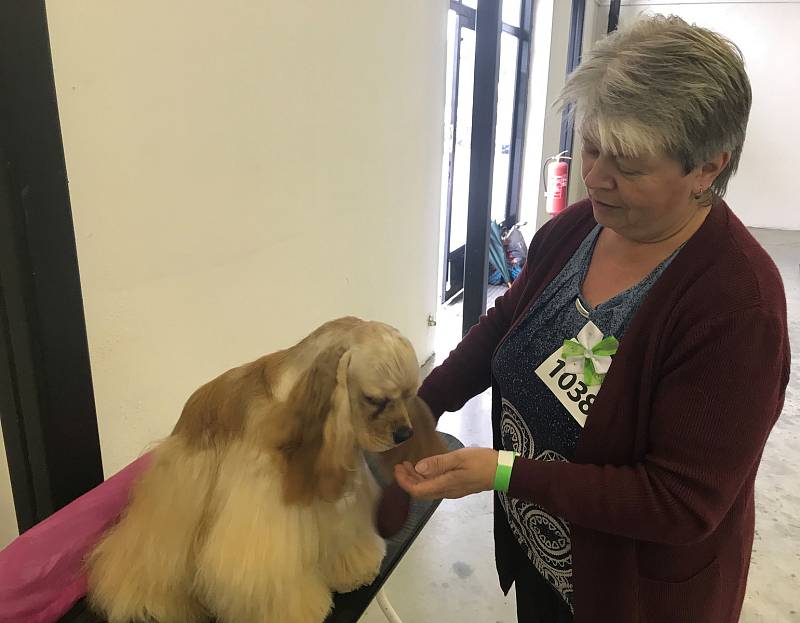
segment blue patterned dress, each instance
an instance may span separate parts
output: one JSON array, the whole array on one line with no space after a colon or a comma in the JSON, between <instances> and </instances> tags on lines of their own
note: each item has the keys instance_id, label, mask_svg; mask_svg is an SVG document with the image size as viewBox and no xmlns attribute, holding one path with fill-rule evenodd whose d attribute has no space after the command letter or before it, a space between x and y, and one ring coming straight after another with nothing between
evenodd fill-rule
<instances>
[{"instance_id":1,"label":"blue patterned dress","mask_svg":"<svg viewBox=\"0 0 800 623\"><path fill-rule=\"evenodd\" d=\"M569 261L533 304L521 321L501 344L493 361L493 371L500 390L502 406L501 423L503 446L531 459L571 461L583 428L534 371L563 345L565 339L573 339L591 320L605 337L612 335L621 340L639 305L650 288L680 250L676 251L639 283L592 309L582 298L581 290L601 228L598 224L584 240ZM535 569L572 610L572 559L569 524L534 503L500 494L510 528ZM586 417L591 417L591 406Z\"/></svg>"}]
</instances>

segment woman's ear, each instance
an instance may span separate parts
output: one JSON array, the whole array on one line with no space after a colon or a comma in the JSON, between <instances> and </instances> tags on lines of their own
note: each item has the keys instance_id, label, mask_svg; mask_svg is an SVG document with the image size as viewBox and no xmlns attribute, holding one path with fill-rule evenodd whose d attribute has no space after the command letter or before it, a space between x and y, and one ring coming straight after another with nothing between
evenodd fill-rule
<instances>
[{"instance_id":1,"label":"woman's ear","mask_svg":"<svg viewBox=\"0 0 800 623\"><path fill-rule=\"evenodd\" d=\"M697 177L698 187L701 191L707 190L730 163L731 153L726 151L718 154L710 160L703 163L699 168Z\"/></svg>"},{"instance_id":2,"label":"woman's ear","mask_svg":"<svg viewBox=\"0 0 800 623\"><path fill-rule=\"evenodd\" d=\"M344 488L345 473L355 461L352 456L349 461L344 460L346 447L353 456L354 437L350 420L350 411L347 387L347 371L350 355L345 349L332 347L319 354L291 391L283 407L287 430L285 441L281 444L287 463L287 471L285 483L285 498L288 503L311 501L314 497L335 498L337 492Z\"/></svg>"}]
</instances>

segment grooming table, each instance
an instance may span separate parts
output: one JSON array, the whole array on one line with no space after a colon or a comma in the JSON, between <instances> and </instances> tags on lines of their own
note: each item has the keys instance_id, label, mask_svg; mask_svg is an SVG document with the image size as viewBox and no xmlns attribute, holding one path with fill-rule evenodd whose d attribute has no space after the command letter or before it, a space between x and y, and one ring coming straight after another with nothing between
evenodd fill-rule
<instances>
[{"instance_id":1,"label":"grooming table","mask_svg":"<svg viewBox=\"0 0 800 623\"><path fill-rule=\"evenodd\" d=\"M387 542L387 551L378 576L373 583L349 593L334 595L334 609L323 623L356 623L374 598L390 623L403 623L394 611L382 589L384 584L435 511L441 501L430 501L412 500L409 516L403 528ZM84 600L80 600L65 616L60 619L60 623L105 623L87 608ZM453 436L439 432L450 451L464 447L462 443Z\"/></svg>"}]
</instances>

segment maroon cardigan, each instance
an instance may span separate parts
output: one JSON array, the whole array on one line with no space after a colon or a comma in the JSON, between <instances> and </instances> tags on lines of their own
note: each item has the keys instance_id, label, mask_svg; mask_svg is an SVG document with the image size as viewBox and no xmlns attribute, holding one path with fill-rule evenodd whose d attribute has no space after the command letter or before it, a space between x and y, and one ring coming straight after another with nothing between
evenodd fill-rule
<instances>
[{"instance_id":1,"label":"maroon cardigan","mask_svg":"<svg viewBox=\"0 0 800 623\"><path fill-rule=\"evenodd\" d=\"M575 622L733 623L738 620L745 591L754 531L754 479L766 440L781 411L790 367L785 297L779 273L769 257L725 204L719 203L651 289L628 328L588 418L572 463L519 459L514 465L509 495L534 502L570 522L572 536ZM494 447L500 449L499 396L489 363L500 342L570 258L595 223L588 200L575 205L544 226L533 239L525 270L519 279L424 382L419 393L436 414L460 409L468 399L493 386ZM495 499L496 558L502 589L507 592L515 578L509 549L518 546Z\"/></svg>"}]
</instances>

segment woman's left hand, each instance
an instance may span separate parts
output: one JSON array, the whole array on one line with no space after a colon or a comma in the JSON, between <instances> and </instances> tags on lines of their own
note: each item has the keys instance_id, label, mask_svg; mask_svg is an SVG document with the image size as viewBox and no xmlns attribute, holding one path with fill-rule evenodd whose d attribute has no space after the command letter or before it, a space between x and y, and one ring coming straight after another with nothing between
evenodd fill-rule
<instances>
[{"instance_id":1,"label":"woman's left hand","mask_svg":"<svg viewBox=\"0 0 800 623\"><path fill-rule=\"evenodd\" d=\"M398 484L412 496L425 499L458 498L471 494L492 489L497 465L498 451L488 448L464 448L449 453L426 458L413 465L407 462L395 466L394 471Z\"/></svg>"}]
</instances>

